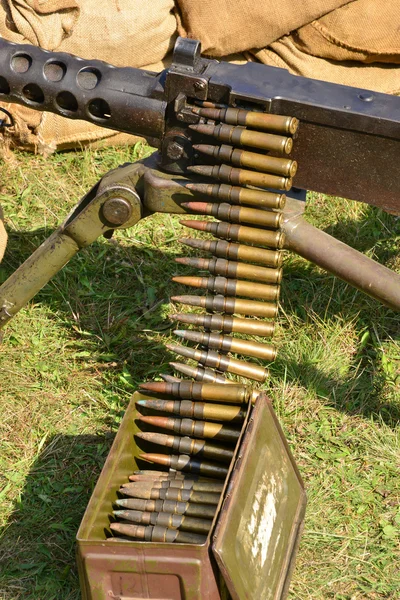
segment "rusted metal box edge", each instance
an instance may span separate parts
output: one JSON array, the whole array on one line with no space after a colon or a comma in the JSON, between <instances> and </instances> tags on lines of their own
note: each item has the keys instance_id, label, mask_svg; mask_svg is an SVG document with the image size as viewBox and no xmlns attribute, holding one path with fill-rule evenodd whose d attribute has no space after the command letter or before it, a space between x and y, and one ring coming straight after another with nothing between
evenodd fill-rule
<instances>
[{"instance_id":1,"label":"rusted metal box edge","mask_svg":"<svg viewBox=\"0 0 400 600\"><path fill-rule=\"evenodd\" d=\"M106 542L106 534L110 514L120 486L137 467L135 459L139 452L134 436L137 431L134 396L126 412L83 518L77 536L77 554L83 600L97 600L150 598L158 600L219 600L231 597L239 600L260 598L280 600L285 597L297 547L306 503L304 487L270 402L263 393L258 399L245 424L242 437L238 444L225 489L210 535L204 545L138 542ZM262 498L267 499L269 513L265 513ZM262 536L269 530L269 543L263 542ZM285 527L280 526L283 513L285 513ZM266 573L266 564L272 573ZM262 552L258 558L256 548ZM260 568L260 556L264 566ZM258 596L259 591L266 595Z\"/></svg>"}]
</instances>

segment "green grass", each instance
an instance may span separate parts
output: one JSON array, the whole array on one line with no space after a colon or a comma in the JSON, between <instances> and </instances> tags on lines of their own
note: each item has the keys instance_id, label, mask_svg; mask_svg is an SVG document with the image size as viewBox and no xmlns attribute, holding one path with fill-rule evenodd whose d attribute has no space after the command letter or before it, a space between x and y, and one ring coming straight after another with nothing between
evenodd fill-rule
<instances>
[{"instance_id":1,"label":"green grass","mask_svg":"<svg viewBox=\"0 0 400 600\"><path fill-rule=\"evenodd\" d=\"M163 347L171 336L169 296L184 289L169 282L171 275L184 271L173 262L183 252L177 241L182 229L176 216L155 215L109 241L101 239L77 255L5 329L0 352L0 527L0 600L74 600L80 597L75 565L74 539L79 523L126 406L139 381L167 371L171 354ZM280 354L272 367L268 389L309 493L306 523L289 597L297 600L399 598L399 438L398 433L400 378L399 316L295 255L286 256L281 310L276 341ZM21 153L1 167L0 201L6 214L10 241L5 259L0 266L0 276L3 281L54 229L78 200L102 174L121 163L143 156L149 150L140 145L133 148L63 153L45 159ZM391 267L400 271L399 240L399 220L372 207L339 199L330 199L314 194L307 208L307 219Z\"/></svg>"}]
</instances>

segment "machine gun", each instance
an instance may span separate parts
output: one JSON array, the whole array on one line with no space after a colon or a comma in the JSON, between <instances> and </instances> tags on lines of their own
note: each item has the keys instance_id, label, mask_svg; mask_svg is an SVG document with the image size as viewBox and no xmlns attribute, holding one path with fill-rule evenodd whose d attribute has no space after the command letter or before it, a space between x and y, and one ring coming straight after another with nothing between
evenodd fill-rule
<instances>
[{"instance_id":1,"label":"machine gun","mask_svg":"<svg viewBox=\"0 0 400 600\"><path fill-rule=\"evenodd\" d=\"M0 288L0 328L4 325L81 249L103 235L110 238L114 230L131 227L142 218L156 212L183 213L196 206L188 201L201 194L203 212L240 225L221 223L199 226L230 242L186 240L218 257L191 265L205 268L218 277L186 279L219 295L185 297L214 314L176 315L180 321L206 328L207 332L183 331L185 338L213 350L194 350L184 345L169 348L202 364L197 368L179 365L183 373L210 386L165 376L166 381L143 384L144 394L166 393L175 400L153 400L136 393L122 424L78 533L78 552L82 591L85 600L108 597L129 598L143 584L147 597L167 597L211 600L271 597L283 599L287 591L305 509L304 488L268 399L257 390L225 380L222 370L263 382L267 372L262 366L230 358L229 351L267 360L274 358L274 349L265 344L224 335L231 332L270 337L274 324L231 315L275 317L280 276L280 248L286 246L391 307L400 310L400 276L307 223L302 217L307 189L370 203L393 213L400 213L400 178L395 176L400 145L400 98L293 76L284 71L252 63L240 67L202 58L198 41L178 38L171 67L158 74L91 61L0 40L0 99L145 137L159 151L141 162L125 165L105 175L78 204L64 222ZM156 480L155 471L135 473L119 492L134 498L118 500L118 507L135 508L137 525L109 522L108 515L117 498L117 488L132 472L133 459L140 465L140 441L179 450L180 456L145 454L148 460L219 481L199 481L196 503L186 485L197 485L180 473L163 474L148 496L137 496L136 477L142 489ZM193 418L141 417L141 425L162 426L173 436L137 428L135 402L141 407ZM266 504L266 496L282 517L272 522L259 518L259 507ZM237 554L236 539L245 539L251 558ZM227 595L215 568L215 560L231 595ZM186 543L181 553L168 542ZM126 521L129 510L113 513ZM210 138L224 142L223 146L210 146ZM259 149L262 154L238 148L242 146ZM211 175L214 181L204 184L201 177ZM123 535L141 540L127 543ZM235 166L215 164L215 159Z\"/></svg>"},{"instance_id":2,"label":"machine gun","mask_svg":"<svg viewBox=\"0 0 400 600\"><path fill-rule=\"evenodd\" d=\"M247 115L288 115L300 121L291 158L298 163L295 183L286 206L282 228L285 235L284 245L394 309L400 309L400 276L308 224L302 217L306 189L341 196L375 205L395 214L400 212L400 182L397 165L400 147L400 98L387 95L294 76L283 70L252 63L240 66L201 58L200 42L178 38L171 67L157 74L132 68L117 68L105 63L0 40L0 99L44 111L50 111L68 118L80 119L123 132L144 136L158 151L149 159L123 167L107 175L85 196L59 228L0 288L0 328L79 250L102 235L111 236L114 229L131 227L141 218L154 212L184 212L180 205L193 194L185 187L189 168L205 160L193 148L193 143L209 143L209 138L193 125L211 122L200 115L199 107L210 107L218 111L234 108L224 119L239 127L226 127L220 138L239 146ZM282 133L285 126L277 126L274 130ZM266 152L273 157L276 147Z\"/></svg>"}]
</instances>

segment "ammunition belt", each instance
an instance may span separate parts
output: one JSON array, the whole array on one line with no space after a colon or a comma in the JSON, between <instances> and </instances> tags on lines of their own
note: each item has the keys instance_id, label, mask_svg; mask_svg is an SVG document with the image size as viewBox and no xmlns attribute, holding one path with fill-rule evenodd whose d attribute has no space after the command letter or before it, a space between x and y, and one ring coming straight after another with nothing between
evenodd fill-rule
<instances>
[{"instance_id":1,"label":"ammunition belt","mask_svg":"<svg viewBox=\"0 0 400 600\"><path fill-rule=\"evenodd\" d=\"M268 370L264 365L231 357L230 353L272 362L276 356L276 348L263 340L273 336L282 276L282 249L285 235L280 230L285 199L283 192L290 189L297 169L297 163L286 156L291 150L298 123L294 118L223 107L204 102L192 109L204 122L191 126L200 142L193 145L195 162L210 162L188 168L193 174L213 181L187 183L186 187L194 194L195 201L182 204L186 210L197 215L210 215L217 220L182 220L182 224L190 229L211 234L216 239L183 238L181 244L212 255L207 257L183 257L175 260L180 264L209 272L209 276L198 275L173 277L174 282L210 292L203 295L181 295L172 297L173 303L204 309L199 313L178 312L170 316L171 320L194 327L173 332L181 339L193 343L196 347L173 344L166 345L169 350L196 363L170 362L172 369L190 379L181 379L171 374L160 374L162 381L142 383L137 401L141 431L137 435L139 446L163 448L164 453L144 453L139 456L157 468L164 467L168 471L152 470L135 471L119 491L110 541L135 539L161 542L204 543L211 526L246 415L260 392L249 384L227 378L230 374L261 383L268 378ZM231 145L210 145L209 137ZM262 153L244 150L240 146L261 149ZM240 337L257 336L261 341Z\"/></svg>"}]
</instances>

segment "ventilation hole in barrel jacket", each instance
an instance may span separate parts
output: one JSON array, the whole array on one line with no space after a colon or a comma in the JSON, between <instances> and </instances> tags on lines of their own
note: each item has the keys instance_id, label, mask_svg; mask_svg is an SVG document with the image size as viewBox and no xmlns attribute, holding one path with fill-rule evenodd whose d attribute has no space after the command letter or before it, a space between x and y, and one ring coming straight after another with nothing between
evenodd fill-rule
<instances>
[{"instance_id":1,"label":"ventilation hole in barrel jacket","mask_svg":"<svg viewBox=\"0 0 400 600\"><path fill-rule=\"evenodd\" d=\"M10 87L8 81L2 76L0 76L0 94L9 94L10 92Z\"/></svg>"},{"instance_id":2,"label":"ventilation hole in barrel jacket","mask_svg":"<svg viewBox=\"0 0 400 600\"><path fill-rule=\"evenodd\" d=\"M18 73L26 73L30 68L32 63L32 59L29 55L25 54L17 54L12 57L11 62L11 66L14 71Z\"/></svg>"},{"instance_id":3,"label":"ventilation hole in barrel jacket","mask_svg":"<svg viewBox=\"0 0 400 600\"><path fill-rule=\"evenodd\" d=\"M97 86L100 81L101 77L101 73L96 69L92 67L86 67L79 72L77 76L77 81L81 88L88 90L93 90Z\"/></svg>"},{"instance_id":4,"label":"ventilation hole in barrel jacket","mask_svg":"<svg viewBox=\"0 0 400 600\"><path fill-rule=\"evenodd\" d=\"M56 102L59 108L66 111L72 112L76 112L78 109L78 103L76 97L72 93L67 91L63 91L58 94L56 98Z\"/></svg>"},{"instance_id":5,"label":"ventilation hole in barrel jacket","mask_svg":"<svg viewBox=\"0 0 400 600\"><path fill-rule=\"evenodd\" d=\"M61 62L55 61L46 63L44 67L44 72L45 76L49 81L54 82L58 82L62 80L65 74L67 69L65 64Z\"/></svg>"},{"instance_id":6,"label":"ventilation hole in barrel jacket","mask_svg":"<svg viewBox=\"0 0 400 600\"><path fill-rule=\"evenodd\" d=\"M91 116L96 119L103 120L108 120L111 116L111 111L109 105L104 99L98 98L91 101L88 106L88 111Z\"/></svg>"},{"instance_id":7,"label":"ventilation hole in barrel jacket","mask_svg":"<svg viewBox=\"0 0 400 600\"><path fill-rule=\"evenodd\" d=\"M38 85L34 83L30 83L23 88L22 92L25 97L27 101L37 104L42 104L44 101L44 95L42 89Z\"/></svg>"}]
</instances>

